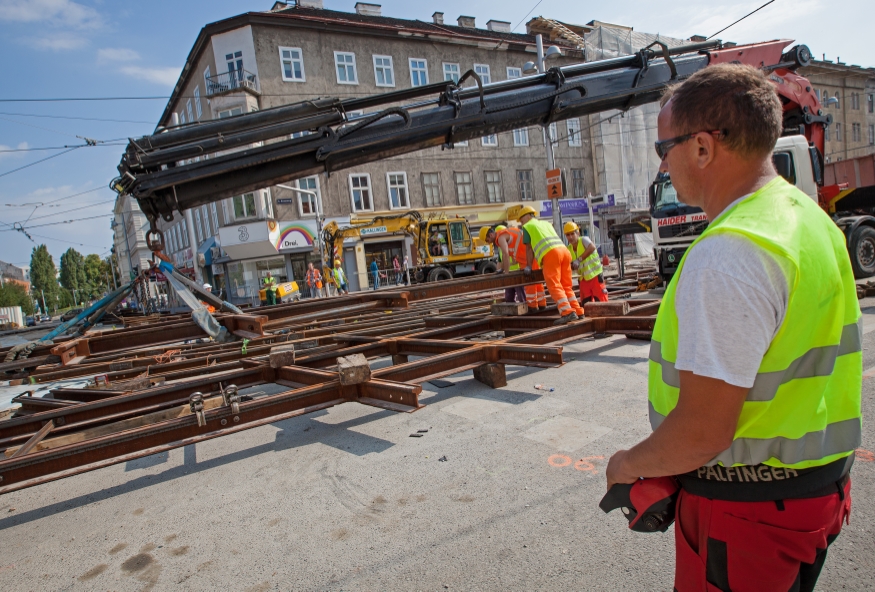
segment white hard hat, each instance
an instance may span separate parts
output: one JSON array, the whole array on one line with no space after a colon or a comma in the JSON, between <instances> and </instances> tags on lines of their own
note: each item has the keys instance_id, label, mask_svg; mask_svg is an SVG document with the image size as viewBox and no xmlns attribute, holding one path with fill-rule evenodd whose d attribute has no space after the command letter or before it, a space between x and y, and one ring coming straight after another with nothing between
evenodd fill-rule
<instances>
[{"instance_id":1,"label":"white hard hat","mask_svg":"<svg viewBox=\"0 0 875 592\"><path fill-rule=\"evenodd\" d=\"M203 286L204 289L211 289L211 285L207 283L206 282Z\"/></svg>"}]
</instances>

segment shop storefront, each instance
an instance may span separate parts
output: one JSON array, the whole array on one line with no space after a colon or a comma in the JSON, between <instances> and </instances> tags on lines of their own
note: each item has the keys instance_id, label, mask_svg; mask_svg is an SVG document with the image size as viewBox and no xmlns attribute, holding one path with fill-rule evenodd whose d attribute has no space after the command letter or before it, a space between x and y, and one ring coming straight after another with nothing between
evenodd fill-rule
<instances>
[{"instance_id":1,"label":"shop storefront","mask_svg":"<svg viewBox=\"0 0 875 592\"><path fill-rule=\"evenodd\" d=\"M296 281L302 297L306 298L316 295L309 290L305 280L309 262L313 264L315 268L322 270L320 261L317 224L315 220L297 220L295 221L279 222L279 229L275 244L277 251L285 257L290 273L290 277Z\"/></svg>"},{"instance_id":2,"label":"shop storefront","mask_svg":"<svg viewBox=\"0 0 875 592\"><path fill-rule=\"evenodd\" d=\"M224 264L227 271L224 283L224 290L230 302L237 304L250 304L257 307L260 303L259 291L268 272L275 278L277 283L283 283L291 280L284 256L276 249L279 238L279 224L275 221L269 220L238 224L221 228L219 234L219 241L230 261Z\"/></svg>"}]
</instances>

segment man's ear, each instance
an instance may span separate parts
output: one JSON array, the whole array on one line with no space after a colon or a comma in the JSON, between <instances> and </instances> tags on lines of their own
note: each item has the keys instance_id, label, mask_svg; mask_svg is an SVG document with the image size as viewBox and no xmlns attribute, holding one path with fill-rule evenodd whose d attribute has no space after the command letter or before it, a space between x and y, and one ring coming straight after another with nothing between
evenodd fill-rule
<instances>
[{"instance_id":1,"label":"man's ear","mask_svg":"<svg viewBox=\"0 0 875 592\"><path fill-rule=\"evenodd\" d=\"M697 150L697 164L700 169L706 169L713 161L715 156L716 142L712 134L699 133L694 139Z\"/></svg>"}]
</instances>

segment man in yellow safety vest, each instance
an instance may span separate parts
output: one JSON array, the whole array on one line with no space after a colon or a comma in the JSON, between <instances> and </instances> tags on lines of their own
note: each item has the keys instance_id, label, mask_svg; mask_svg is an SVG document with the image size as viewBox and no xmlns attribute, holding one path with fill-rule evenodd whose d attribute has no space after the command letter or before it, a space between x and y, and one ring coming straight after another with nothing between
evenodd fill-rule
<instances>
[{"instance_id":1,"label":"man in yellow safety vest","mask_svg":"<svg viewBox=\"0 0 875 592\"><path fill-rule=\"evenodd\" d=\"M571 255L550 223L535 218L536 211L530 206L525 206L516 214L523 230L523 243L526 249L527 265L525 269L527 274L531 272L532 262L536 260L542 270L547 288L558 309L560 317L555 323L560 325L582 318L584 313L573 290L571 270Z\"/></svg>"},{"instance_id":2,"label":"man in yellow safety vest","mask_svg":"<svg viewBox=\"0 0 875 592\"><path fill-rule=\"evenodd\" d=\"M677 499L675 531L676 563L674 587L678 592L728 590L813 590L826 557L827 547L838 535L850 511L850 472L855 450L861 443L862 321L844 235L815 201L777 175L770 154L783 131L783 107L768 74L748 66L721 63L700 70L667 94L658 118L657 152L682 202L703 208L710 225L687 250L661 301L649 354L649 416L653 434L629 450L617 451L606 469L608 488L617 483L639 483L639 479L674 476L682 487Z\"/></svg>"},{"instance_id":3,"label":"man in yellow safety vest","mask_svg":"<svg viewBox=\"0 0 875 592\"><path fill-rule=\"evenodd\" d=\"M578 277L580 297L580 302L584 304L590 301L608 302L608 295L603 276L603 267L595 244L587 237L581 235L579 227L574 221L565 222L563 230L568 242L567 247L572 257L571 267L578 272Z\"/></svg>"}]
</instances>

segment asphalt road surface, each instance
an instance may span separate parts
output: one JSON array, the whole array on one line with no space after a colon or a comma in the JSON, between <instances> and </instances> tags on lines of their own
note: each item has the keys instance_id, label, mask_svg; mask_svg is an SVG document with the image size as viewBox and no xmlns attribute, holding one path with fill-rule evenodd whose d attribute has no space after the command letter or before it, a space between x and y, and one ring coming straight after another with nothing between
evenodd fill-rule
<instances>
[{"instance_id":1,"label":"asphalt road surface","mask_svg":"<svg viewBox=\"0 0 875 592\"><path fill-rule=\"evenodd\" d=\"M444 389L425 383L422 401L428 407L409 415L349 404L0 497L0 590L671 590L673 569L673 533L647 535L630 532L620 513L605 515L596 506L605 489L604 470L611 452L634 444L649 432L646 402L647 343L616 337L566 345L566 366L548 370L508 368L509 386L494 391L474 381L469 372L454 376ZM830 550L818 590L875 590L875 437L873 409L874 379L864 379L864 437L853 472L852 519ZM864 369L875 368L875 298L865 302ZM535 390L539 382L554 391Z\"/></svg>"}]
</instances>

